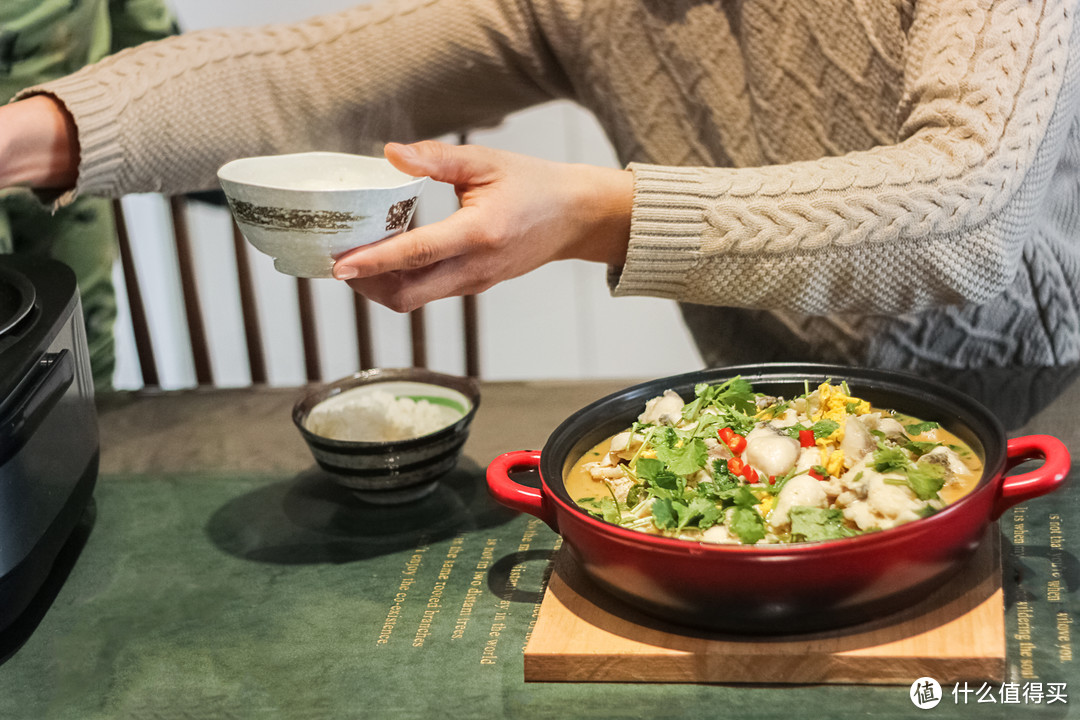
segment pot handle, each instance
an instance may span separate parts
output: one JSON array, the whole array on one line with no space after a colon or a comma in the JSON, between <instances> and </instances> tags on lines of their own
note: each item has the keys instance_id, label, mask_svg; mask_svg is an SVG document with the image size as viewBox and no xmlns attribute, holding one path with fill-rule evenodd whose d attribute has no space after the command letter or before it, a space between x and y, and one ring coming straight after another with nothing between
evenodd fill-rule
<instances>
[{"instance_id":1,"label":"pot handle","mask_svg":"<svg viewBox=\"0 0 1080 720\"><path fill-rule=\"evenodd\" d=\"M1055 437L1047 435L1030 435L1008 440L1006 466L1010 469L1029 459L1044 458L1042 466L1032 471L1004 478L1001 484L998 496L995 502L991 519L996 520L1008 509L1024 501L1047 494L1057 489L1063 484L1071 469L1071 458L1068 450L1062 441Z\"/></svg>"},{"instance_id":2,"label":"pot handle","mask_svg":"<svg viewBox=\"0 0 1080 720\"><path fill-rule=\"evenodd\" d=\"M486 476L489 492L499 503L512 509L533 515L545 521L553 530L558 531L555 516L549 505L545 503L542 489L522 485L509 477L512 471L529 470L538 471L541 453L534 450L524 450L504 453L493 460L487 467Z\"/></svg>"}]
</instances>

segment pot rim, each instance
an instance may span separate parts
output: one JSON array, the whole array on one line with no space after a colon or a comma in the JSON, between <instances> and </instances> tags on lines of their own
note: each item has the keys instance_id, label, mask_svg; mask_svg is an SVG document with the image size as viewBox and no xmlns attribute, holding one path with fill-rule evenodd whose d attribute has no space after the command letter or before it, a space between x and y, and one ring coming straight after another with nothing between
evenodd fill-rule
<instances>
[{"instance_id":1,"label":"pot rim","mask_svg":"<svg viewBox=\"0 0 1080 720\"><path fill-rule=\"evenodd\" d=\"M599 399L570 415L551 434L541 452L539 471L545 500L554 502L559 516L566 514L602 533L622 542L655 551L662 550L683 554L715 554L778 559L782 556L830 553L863 552L868 545L901 543L968 512L985 494L995 492L1006 472L1006 437L1001 423L986 407L970 396L946 385L905 372L813 363L764 363L706 369L639 383ZM949 412L948 417L960 423L979 439L983 452L983 472L976 485L969 493L932 515L887 529L847 538L812 542L743 545L712 543L654 535L621 527L592 516L572 500L566 490L563 475L575 438L566 436L585 419L610 407L645 398L636 406L639 412L645 401L669 388L677 389L702 382L718 383L737 376L747 378L757 391L758 383L811 380L815 377L878 384L882 390L925 401L930 397L962 413ZM987 525L991 518L987 515L980 521Z\"/></svg>"}]
</instances>

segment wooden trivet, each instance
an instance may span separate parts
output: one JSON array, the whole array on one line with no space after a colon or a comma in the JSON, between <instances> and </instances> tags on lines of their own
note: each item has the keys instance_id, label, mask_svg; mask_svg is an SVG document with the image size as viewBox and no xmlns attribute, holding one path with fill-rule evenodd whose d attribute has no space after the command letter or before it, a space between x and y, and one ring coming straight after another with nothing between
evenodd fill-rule
<instances>
[{"instance_id":1,"label":"wooden trivet","mask_svg":"<svg viewBox=\"0 0 1080 720\"><path fill-rule=\"evenodd\" d=\"M598 589L581 571L565 546L559 553L534 628L524 653L525 681L593 682L825 683L909 684L922 677L930 677L945 685L967 680L1004 681L1006 648L999 540L995 524L975 555L955 578L917 605L882 620L837 631L778 638L723 635L685 629L650 618Z\"/></svg>"}]
</instances>

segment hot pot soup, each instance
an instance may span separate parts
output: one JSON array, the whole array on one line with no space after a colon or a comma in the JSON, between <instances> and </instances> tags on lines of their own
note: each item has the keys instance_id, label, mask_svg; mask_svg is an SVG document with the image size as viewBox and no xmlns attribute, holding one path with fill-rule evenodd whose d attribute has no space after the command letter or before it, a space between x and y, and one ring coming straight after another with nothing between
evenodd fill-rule
<instances>
[{"instance_id":1,"label":"hot pot soup","mask_svg":"<svg viewBox=\"0 0 1080 720\"><path fill-rule=\"evenodd\" d=\"M982 461L969 446L937 424L879 407L850 394L847 384L826 382L790 400L756 393L746 379L734 378L718 385L699 384L689 404L671 389L647 402L636 423L592 448L573 465L564 481L568 492L581 508L606 521L642 532L700 542L735 544L764 544L826 541L883 530L933 514L973 490L982 474Z\"/></svg>"}]
</instances>

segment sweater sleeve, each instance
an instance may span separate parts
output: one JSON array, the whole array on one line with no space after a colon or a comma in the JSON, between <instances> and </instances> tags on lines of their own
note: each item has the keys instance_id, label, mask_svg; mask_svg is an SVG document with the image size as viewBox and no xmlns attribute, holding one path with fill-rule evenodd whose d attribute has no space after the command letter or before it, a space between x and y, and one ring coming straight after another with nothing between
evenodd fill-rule
<instances>
[{"instance_id":1,"label":"sweater sleeve","mask_svg":"<svg viewBox=\"0 0 1080 720\"><path fill-rule=\"evenodd\" d=\"M524 0L395 0L365 5L298 23L247 29L200 30L122 51L68 77L26 90L20 96L46 92L63 103L76 122L81 153L77 186L61 202L81 193L117 196L133 192L182 193L216 186L216 170L227 161L243 156L319 149L379 154L384 141L408 142L496 122L510 111L567 94L566 79L544 44Z\"/></svg>"},{"instance_id":2,"label":"sweater sleeve","mask_svg":"<svg viewBox=\"0 0 1080 720\"><path fill-rule=\"evenodd\" d=\"M941 1L919 3L908 36L900 135L895 144L815 161L742 169L678 168L634 163L635 193L630 245L625 266L611 269L609 279L614 295L655 295L698 304L790 310L813 314L834 312L901 313L934 305L984 302L1003 291L1021 265L1021 253L1076 109L1076 59L1070 47L1074 3Z\"/></svg>"}]
</instances>

